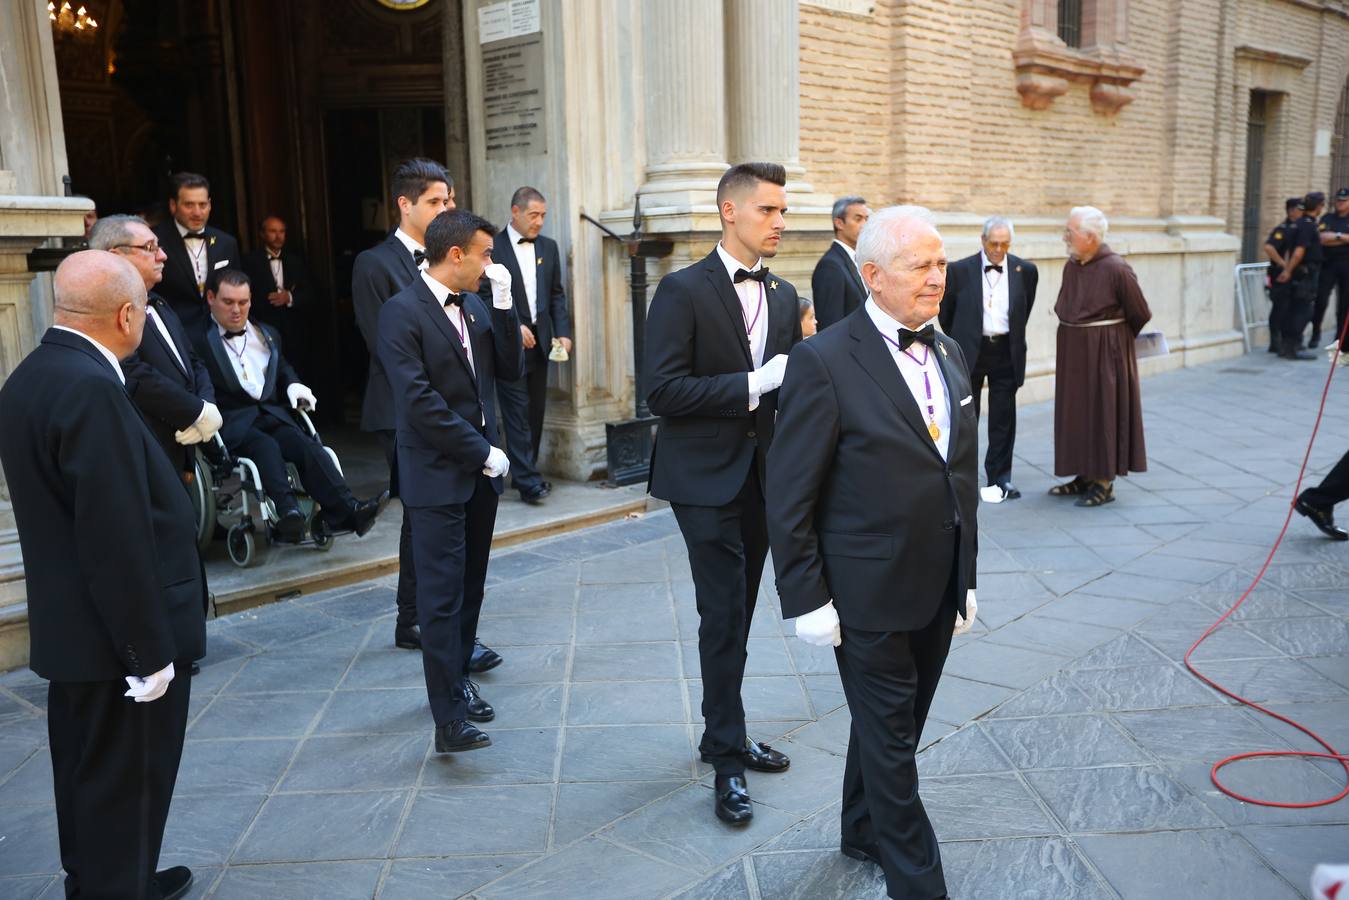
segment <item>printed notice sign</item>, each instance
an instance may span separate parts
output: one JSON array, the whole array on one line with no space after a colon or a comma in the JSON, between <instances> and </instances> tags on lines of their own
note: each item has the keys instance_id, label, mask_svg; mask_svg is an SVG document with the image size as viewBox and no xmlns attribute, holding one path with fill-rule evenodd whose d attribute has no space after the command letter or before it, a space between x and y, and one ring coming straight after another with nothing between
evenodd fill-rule
<instances>
[{"instance_id":1,"label":"printed notice sign","mask_svg":"<svg viewBox=\"0 0 1349 900\"><path fill-rule=\"evenodd\" d=\"M479 7L478 12L479 41L482 45L535 33L541 31L540 0L502 0Z\"/></svg>"},{"instance_id":2,"label":"printed notice sign","mask_svg":"<svg viewBox=\"0 0 1349 900\"><path fill-rule=\"evenodd\" d=\"M544 106L543 35L537 32L520 37L497 41L482 48L486 151L488 158L502 158L546 153Z\"/></svg>"}]
</instances>

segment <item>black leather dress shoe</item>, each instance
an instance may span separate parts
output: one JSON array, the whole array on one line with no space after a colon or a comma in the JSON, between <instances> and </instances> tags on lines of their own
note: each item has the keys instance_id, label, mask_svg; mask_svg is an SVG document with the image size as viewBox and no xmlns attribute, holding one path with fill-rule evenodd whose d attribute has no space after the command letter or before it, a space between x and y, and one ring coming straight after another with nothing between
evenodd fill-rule
<instances>
[{"instance_id":1,"label":"black leather dress shoe","mask_svg":"<svg viewBox=\"0 0 1349 900\"><path fill-rule=\"evenodd\" d=\"M378 517L387 505L390 495L390 491L386 490L376 497L357 503L352 510L350 518L351 527L357 536L362 536L370 531Z\"/></svg>"},{"instance_id":2,"label":"black leather dress shoe","mask_svg":"<svg viewBox=\"0 0 1349 900\"><path fill-rule=\"evenodd\" d=\"M471 673L478 674L488 671L498 666L503 662L503 658L495 651L487 647L475 638L474 648L468 667Z\"/></svg>"},{"instance_id":3,"label":"black leather dress shoe","mask_svg":"<svg viewBox=\"0 0 1349 900\"><path fill-rule=\"evenodd\" d=\"M1298 513L1310 519L1322 533L1334 540L1341 541L1349 540L1349 532L1335 525L1332 512L1312 506L1299 497L1294 507Z\"/></svg>"},{"instance_id":4,"label":"black leather dress shoe","mask_svg":"<svg viewBox=\"0 0 1349 900\"><path fill-rule=\"evenodd\" d=\"M549 496L551 492L548 488L541 487L533 491L527 492L521 491L521 500L527 504L532 505L541 505L544 499Z\"/></svg>"},{"instance_id":5,"label":"black leather dress shoe","mask_svg":"<svg viewBox=\"0 0 1349 900\"><path fill-rule=\"evenodd\" d=\"M491 745L491 738L467 720L455 720L449 724L435 728L434 745L436 753L462 752L484 748Z\"/></svg>"},{"instance_id":6,"label":"black leather dress shoe","mask_svg":"<svg viewBox=\"0 0 1349 900\"><path fill-rule=\"evenodd\" d=\"M1010 482L1004 482L996 485L1001 488L1003 492L1003 499L1006 500L1018 499L1022 496L1020 491L1013 486Z\"/></svg>"},{"instance_id":7,"label":"black leather dress shoe","mask_svg":"<svg viewBox=\"0 0 1349 900\"><path fill-rule=\"evenodd\" d=\"M735 825L747 824L753 818L753 810L744 775L717 775L715 781L715 812L717 817L723 821Z\"/></svg>"},{"instance_id":8,"label":"black leather dress shoe","mask_svg":"<svg viewBox=\"0 0 1349 900\"><path fill-rule=\"evenodd\" d=\"M414 624L409 626L396 625L394 634L395 646L402 649L421 650L422 645L418 626Z\"/></svg>"},{"instance_id":9,"label":"black leather dress shoe","mask_svg":"<svg viewBox=\"0 0 1349 900\"><path fill-rule=\"evenodd\" d=\"M790 765L790 759L786 754L775 750L768 745L756 742L751 739L747 739L747 746L742 758L747 768L755 771L772 773L785 771Z\"/></svg>"},{"instance_id":10,"label":"black leather dress shoe","mask_svg":"<svg viewBox=\"0 0 1349 900\"><path fill-rule=\"evenodd\" d=\"M868 862L880 866L879 849L873 845L851 845L845 842L840 843L840 852L847 857L861 861Z\"/></svg>"},{"instance_id":11,"label":"black leather dress shoe","mask_svg":"<svg viewBox=\"0 0 1349 900\"><path fill-rule=\"evenodd\" d=\"M193 876L191 870L184 866L175 866L155 873L155 880L164 900L176 900L186 895L193 882Z\"/></svg>"},{"instance_id":12,"label":"black leather dress shoe","mask_svg":"<svg viewBox=\"0 0 1349 900\"><path fill-rule=\"evenodd\" d=\"M303 536L305 524L305 516L296 505L279 511L280 518L275 527L277 535L281 540L288 542L298 542Z\"/></svg>"},{"instance_id":13,"label":"black leather dress shoe","mask_svg":"<svg viewBox=\"0 0 1349 900\"><path fill-rule=\"evenodd\" d=\"M475 682L465 679L465 695L468 719L474 722L488 722L493 720L495 716L494 708L480 697L478 686Z\"/></svg>"}]
</instances>

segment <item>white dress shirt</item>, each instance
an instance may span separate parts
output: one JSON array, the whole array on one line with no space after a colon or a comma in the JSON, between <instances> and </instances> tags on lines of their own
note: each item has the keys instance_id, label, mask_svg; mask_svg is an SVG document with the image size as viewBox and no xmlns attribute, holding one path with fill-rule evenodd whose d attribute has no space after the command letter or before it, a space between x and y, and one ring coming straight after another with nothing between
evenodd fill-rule
<instances>
[{"instance_id":1,"label":"white dress shirt","mask_svg":"<svg viewBox=\"0 0 1349 900\"><path fill-rule=\"evenodd\" d=\"M226 327L215 322L224 345L232 368L241 386L255 400L261 400L270 358L270 347L265 337L257 326L250 321L245 323L243 336L235 337L226 337Z\"/></svg>"},{"instance_id":2,"label":"white dress shirt","mask_svg":"<svg viewBox=\"0 0 1349 900\"><path fill-rule=\"evenodd\" d=\"M274 282L278 290L282 290L285 288L283 260L279 254L273 254L269 249L266 252L268 262Z\"/></svg>"},{"instance_id":3,"label":"white dress shirt","mask_svg":"<svg viewBox=\"0 0 1349 900\"><path fill-rule=\"evenodd\" d=\"M868 298L864 306L873 323L881 333L887 347L915 401L924 423L935 422L941 434L934 442L942 459L947 459L951 417L948 392L936 356L939 351L916 341L910 345L906 353L898 348L898 331L905 327L880 308L873 298ZM931 400L927 399L930 388Z\"/></svg>"},{"instance_id":4,"label":"white dress shirt","mask_svg":"<svg viewBox=\"0 0 1349 900\"><path fill-rule=\"evenodd\" d=\"M763 365L767 331L768 307L764 283L747 279L735 284L734 274L745 267L727 252L719 241L716 250L732 282L733 288L740 302L743 326L747 328L747 334L753 365L756 370ZM749 410L754 411L759 403L758 378L752 376L749 380ZM756 272L763 266L761 258L748 271Z\"/></svg>"},{"instance_id":5,"label":"white dress shirt","mask_svg":"<svg viewBox=\"0 0 1349 900\"><path fill-rule=\"evenodd\" d=\"M187 367L163 321L158 315L152 305L147 303L146 307L147 319L154 324L162 338L185 373L189 371Z\"/></svg>"},{"instance_id":6,"label":"white dress shirt","mask_svg":"<svg viewBox=\"0 0 1349 900\"><path fill-rule=\"evenodd\" d=\"M990 263L982 249L980 255L981 291L983 302L983 334L987 336L1004 335L1009 332L1009 296L1008 279L1009 259L1005 256L1002 264L1003 272L984 270Z\"/></svg>"},{"instance_id":7,"label":"white dress shirt","mask_svg":"<svg viewBox=\"0 0 1349 900\"><path fill-rule=\"evenodd\" d=\"M859 278L862 282L865 289L865 280L861 274L860 269L857 265L856 251L854 247L849 247L846 243L836 237L833 242L842 248L849 258L857 272Z\"/></svg>"},{"instance_id":8,"label":"white dress shirt","mask_svg":"<svg viewBox=\"0 0 1349 900\"><path fill-rule=\"evenodd\" d=\"M99 351L112 367L120 381L125 385L126 380L119 361L115 355L106 347L88 335L75 329L60 325L52 325L53 328L74 334L89 342L95 349Z\"/></svg>"},{"instance_id":9,"label":"white dress shirt","mask_svg":"<svg viewBox=\"0 0 1349 900\"><path fill-rule=\"evenodd\" d=\"M513 224L507 224L506 231L521 274L522 283L526 296L529 313L529 325L537 321L537 304L536 245L532 243L518 243L523 236L513 228Z\"/></svg>"},{"instance_id":10,"label":"white dress shirt","mask_svg":"<svg viewBox=\"0 0 1349 900\"><path fill-rule=\"evenodd\" d=\"M189 229L175 219L174 223L179 233L183 238L197 282L199 291L203 290L206 281L208 261L207 243L205 238L186 238Z\"/></svg>"},{"instance_id":11,"label":"white dress shirt","mask_svg":"<svg viewBox=\"0 0 1349 900\"><path fill-rule=\"evenodd\" d=\"M470 369L476 378L476 369L468 325L462 306L446 303L452 291L423 270L422 278L443 308L452 327L460 337L460 343L467 357ZM485 425L485 411L480 419L480 425Z\"/></svg>"},{"instance_id":12,"label":"white dress shirt","mask_svg":"<svg viewBox=\"0 0 1349 900\"><path fill-rule=\"evenodd\" d=\"M395 230L395 237L404 245L410 256L416 251L425 252L425 246L411 238L401 228ZM418 266L419 270L424 271L428 268L429 263L425 258Z\"/></svg>"}]
</instances>

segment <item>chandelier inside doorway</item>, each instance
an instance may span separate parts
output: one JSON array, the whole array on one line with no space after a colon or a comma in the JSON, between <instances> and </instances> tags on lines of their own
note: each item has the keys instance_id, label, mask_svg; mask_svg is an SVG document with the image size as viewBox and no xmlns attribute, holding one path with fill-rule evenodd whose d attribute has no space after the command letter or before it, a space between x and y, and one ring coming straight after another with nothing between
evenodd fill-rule
<instances>
[{"instance_id":1,"label":"chandelier inside doorway","mask_svg":"<svg viewBox=\"0 0 1349 900\"><path fill-rule=\"evenodd\" d=\"M86 6L82 4L74 7L68 0L63 0L59 7L55 2L48 2L47 7L49 18L57 31L72 34L91 34L99 28L99 23L90 15Z\"/></svg>"}]
</instances>

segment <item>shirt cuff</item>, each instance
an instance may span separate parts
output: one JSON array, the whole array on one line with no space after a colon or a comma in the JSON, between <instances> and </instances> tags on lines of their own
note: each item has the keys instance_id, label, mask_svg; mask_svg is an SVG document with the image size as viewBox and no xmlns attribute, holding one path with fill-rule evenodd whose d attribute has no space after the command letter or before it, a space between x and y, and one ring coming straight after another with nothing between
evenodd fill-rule
<instances>
[{"instance_id":1,"label":"shirt cuff","mask_svg":"<svg viewBox=\"0 0 1349 900\"><path fill-rule=\"evenodd\" d=\"M759 379L759 373L756 371L751 371L747 373L748 379L748 407L749 411L753 411L757 409L760 400Z\"/></svg>"}]
</instances>

